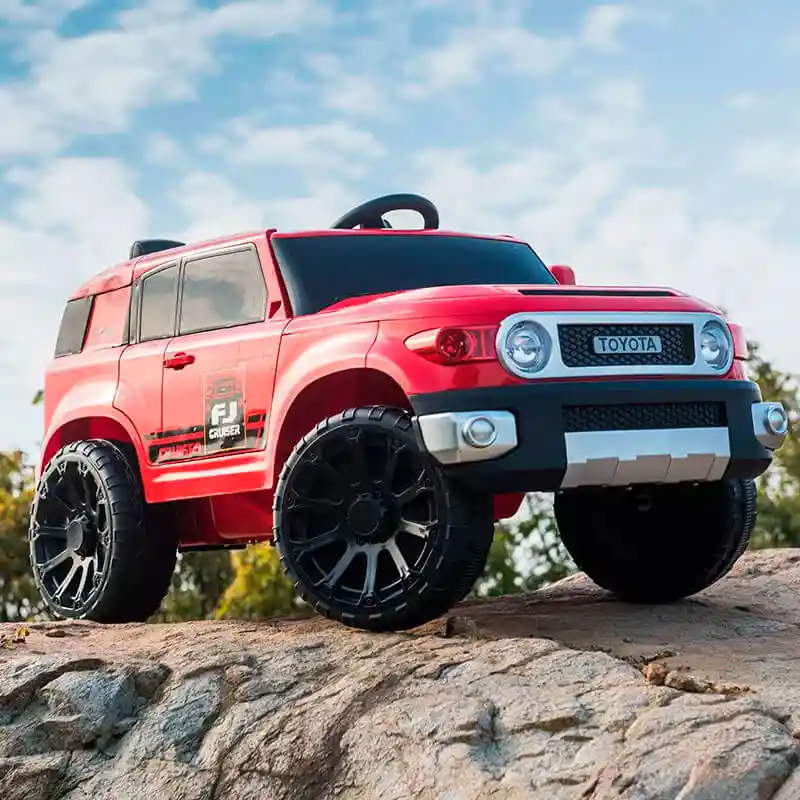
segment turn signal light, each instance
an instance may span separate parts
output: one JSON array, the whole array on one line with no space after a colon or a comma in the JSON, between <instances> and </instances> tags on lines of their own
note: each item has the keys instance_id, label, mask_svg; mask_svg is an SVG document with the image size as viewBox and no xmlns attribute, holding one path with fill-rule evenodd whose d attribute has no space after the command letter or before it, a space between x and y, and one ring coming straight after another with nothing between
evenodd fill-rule
<instances>
[{"instance_id":1,"label":"turn signal light","mask_svg":"<svg viewBox=\"0 0 800 800\"><path fill-rule=\"evenodd\" d=\"M465 328L455 327L437 328L416 333L405 340L406 347L421 356L438 363L446 365L455 365L479 361L496 360L495 340L498 330L498 325L488 325Z\"/></svg>"}]
</instances>

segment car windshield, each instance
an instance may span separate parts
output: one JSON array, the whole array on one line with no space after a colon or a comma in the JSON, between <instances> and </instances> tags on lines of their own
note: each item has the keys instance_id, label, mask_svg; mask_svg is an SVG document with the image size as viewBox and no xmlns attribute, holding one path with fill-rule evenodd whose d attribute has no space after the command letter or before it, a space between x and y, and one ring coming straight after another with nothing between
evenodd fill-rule
<instances>
[{"instance_id":1,"label":"car windshield","mask_svg":"<svg viewBox=\"0 0 800 800\"><path fill-rule=\"evenodd\" d=\"M557 283L537 254L526 244L509 240L434 234L358 234L351 235L275 236L272 242L295 315L314 313L346 298L436 286L490 284L552 284Z\"/></svg>"}]
</instances>

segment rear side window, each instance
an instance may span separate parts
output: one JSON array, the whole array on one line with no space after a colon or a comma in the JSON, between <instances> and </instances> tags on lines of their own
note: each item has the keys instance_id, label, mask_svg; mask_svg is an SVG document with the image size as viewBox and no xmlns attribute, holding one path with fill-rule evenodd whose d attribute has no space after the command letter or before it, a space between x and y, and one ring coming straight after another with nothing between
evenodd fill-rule
<instances>
[{"instance_id":1,"label":"rear side window","mask_svg":"<svg viewBox=\"0 0 800 800\"><path fill-rule=\"evenodd\" d=\"M84 340L83 351L93 350L120 346L127 342L127 317L131 292L131 286L126 286L95 296L88 330Z\"/></svg>"},{"instance_id":2,"label":"rear side window","mask_svg":"<svg viewBox=\"0 0 800 800\"><path fill-rule=\"evenodd\" d=\"M260 262L254 248L195 259L185 263L181 305L180 334L184 334L230 327L261 321L265 319L267 293Z\"/></svg>"},{"instance_id":3,"label":"rear side window","mask_svg":"<svg viewBox=\"0 0 800 800\"><path fill-rule=\"evenodd\" d=\"M179 271L177 263L145 277L141 285L139 302L141 311L139 334L139 341L149 341L174 336L177 304L177 294Z\"/></svg>"},{"instance_id":4,"label":"rear side window","mask_svg":"<svg viewBox=\"0 0 800 800\"><path fill-rule=\"evenodd\" d=\"M63 313L58 334L55 350L55 357L77 354L82 351L94 300L93 296L88 296L69 301Z\"/></svg>"}]
</instances>

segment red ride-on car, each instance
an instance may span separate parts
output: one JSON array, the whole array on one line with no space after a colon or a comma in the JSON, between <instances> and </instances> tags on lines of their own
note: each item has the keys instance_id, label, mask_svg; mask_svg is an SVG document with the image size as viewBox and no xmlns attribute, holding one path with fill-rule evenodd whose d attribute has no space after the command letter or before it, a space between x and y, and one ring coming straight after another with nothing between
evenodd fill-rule
<instances>
[{"instance_id":1,"label":"red ride-on car","mask_svg":"<svg viewBox=\"0 0 800 800\"><path fill-rule=\"evenodd\" d=\"M570 268L546 266L528 244L512 237L441 232L436 206L418 195L391 195L359 205L328 230L293 233L261 231L190 245L163 239L135 242L127 261L87 281L68 301L45 384L46 431L30 528L30 558L37 585L55 615L120 623L147 619L160 606L180 551L235 548L272 539L299 594L320 613L355 627L373 630L407 629L439 616L465 597L484 568L496 520L513 514L527 491L553 492L559 533L577 564L598 584L630 601L667 602L696 593L721 578L744 551L755 521L755 478L767 469L787 430L787 413L779 403L765 402L745 373L746 343L741 331L712 306L672 289L577 286ZM383 215L398 209L416 210L425 222L422 230L393 230Z\"/></svg>"}]
</instances>

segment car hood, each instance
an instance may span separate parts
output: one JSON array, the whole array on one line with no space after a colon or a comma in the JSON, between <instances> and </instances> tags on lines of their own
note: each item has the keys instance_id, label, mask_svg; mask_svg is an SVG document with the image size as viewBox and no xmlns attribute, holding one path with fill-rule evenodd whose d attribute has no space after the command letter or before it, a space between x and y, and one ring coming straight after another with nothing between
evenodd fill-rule
<instances>
[{"instance_id":1,"label":"car hood","mask_svg":"<svg viewBox=\"0 0 800 800\"><path fill-rule=\"evenodd\" d=\"M348 298L337 303L310 317L298 318L294 321L328 318L363 322L434 316L470 315L479 314L503 315L519 312L585 311L590 312L696 312L721 313L715 306L671 288L661 287L579 286L550 285L486 285L443 286Z\"/></svg>"}]
</instances>

